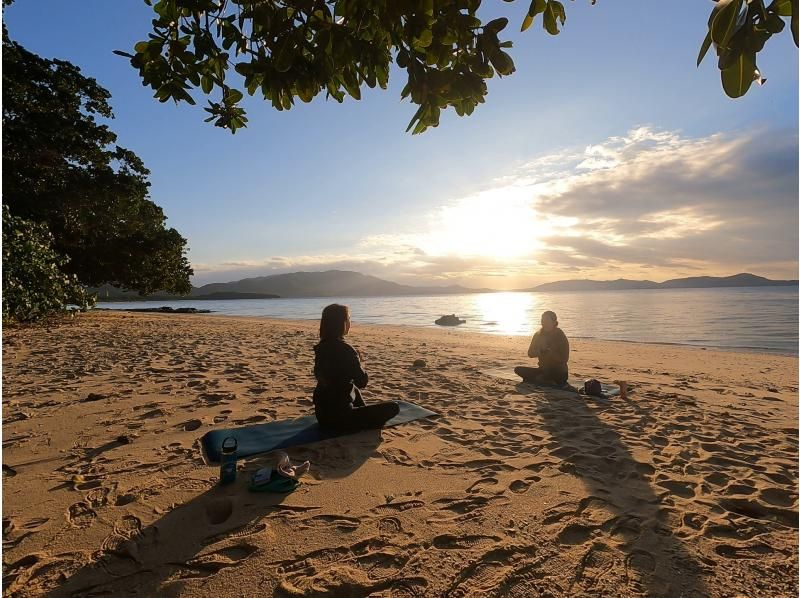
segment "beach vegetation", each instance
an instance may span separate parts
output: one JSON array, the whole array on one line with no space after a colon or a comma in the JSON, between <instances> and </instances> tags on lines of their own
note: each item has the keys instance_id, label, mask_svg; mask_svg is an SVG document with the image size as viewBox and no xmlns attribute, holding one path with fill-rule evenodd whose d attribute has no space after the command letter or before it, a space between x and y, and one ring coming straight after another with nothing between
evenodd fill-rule
<instances>
[{"instance_id":1,"label":"beach vegetation","mask_svg":"<svg viewBox=\"0 0 800 598\"><path fill-rule=\"evenodd\" d=\"M162 290L183 295L191 290L189 279L192 271L185 254L186 240L173 228L167 227L164 211L148 197L149 172L136 154L116 144L117 138L106 122L113 117L109 92L68 61L44 59L11 40L3 29L2 182L4 212L3 291L4 315L9 292L24 293L5 284L35 285L28 291L41 299L9 300L9 306L25 303L24 317L32 317L71 297L74 282L95 287L107 284L147 294ZM32 279L22 275L24 267L33 267ZM48 274L54 278L46 285L42 278ZM32 235L23 242L19 236Z\"/></svg>"},{"instance_id":2,"label":"beach vegetation","mask_svg":"<svg viewBox=\"0 0 800 598\"><path fill-rule=\"evenodd\" d=\"M86 309L94 304L94 298L78 280L75 275L65 273L64 268L69 259L58 254L53 247L53 237L45 224L22 219L11 215L7 206L3 204L2 209L2 314L4 322L29 322L39 320L63 310L69 304L81 309Z\"/></svg>"},{"instance_id":3,"label":"beach vegetation","mask_svg":"<svg viewBox=\"0 0 800 598\"><path fill-rule=\"evenodd\" d=\"M488 78L512 75L516 68L509 52L513 44L504 33L511 22L505 16L484 22L478 14L482 0L398 0L390 2L344 0L144 0L153 10L152 31L130 51L116 50L117 54L127 57L159 101L196 103L193 91L208 97L206 121L234 132L248 123L242 103L245 94L262 97L277 110L290 110L297 100L310 103L320 93L341 103L347 95L359 101L363 87L386 89L393 63L408 77L400 96L418 107L406 129L416 134L438 125L443 110L453 109L459 116L469 115L486 99ZM708 33L701 46L698 66L712 45L716 50L723 89L732 99L744 95L754 82L765 82L755 60L771 36L782 32L788 20L796 45L798 41L798 0L716 0L708 21ZM560 0L532 0L519 26L523 32L538 22L549 35L558 35L566 22L566 8Z\"/></svg>"}]
</instances>

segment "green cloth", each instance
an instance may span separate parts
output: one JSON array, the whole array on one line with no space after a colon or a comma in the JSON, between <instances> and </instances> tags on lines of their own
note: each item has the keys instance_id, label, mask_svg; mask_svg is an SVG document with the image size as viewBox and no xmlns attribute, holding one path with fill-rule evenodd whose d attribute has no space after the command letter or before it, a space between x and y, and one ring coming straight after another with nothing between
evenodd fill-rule
<instances>
[{"instance_id":1,"label":"green cloth","mask_svg":"<svg viewBox=\"0 0 800 598\"><path fill-rule=\"evenodd\" d=\"M292 492L300 483L297 479L289 478L273 471L269 480L260 484L256 484L252 479L249 486L249 491L254 492L263 492L286 493Z\"/></svg>"}]
</instances>

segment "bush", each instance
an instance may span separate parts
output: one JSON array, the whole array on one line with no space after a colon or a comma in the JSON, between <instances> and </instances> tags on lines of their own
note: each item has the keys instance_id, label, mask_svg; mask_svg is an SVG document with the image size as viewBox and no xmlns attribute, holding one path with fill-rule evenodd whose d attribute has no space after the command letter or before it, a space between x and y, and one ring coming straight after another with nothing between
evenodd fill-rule
<instances>
[{"instance_id":1,"label":"bush","mask_svg":"<svg viewBox=\"0 0 800 598\"><path fill-rule=\"evenodd\" d=\"M68 305L74 305L83 310L95 304L95 297L89 294L74 275L65 274L61 269L69 260L57 254L52 247L53 238L46 225L25 220L11 215L7 206L3 204L2 221L2 279L2 315L4 321L28 322L35 321L65 310Z\"/></svg>"}]
</instances>

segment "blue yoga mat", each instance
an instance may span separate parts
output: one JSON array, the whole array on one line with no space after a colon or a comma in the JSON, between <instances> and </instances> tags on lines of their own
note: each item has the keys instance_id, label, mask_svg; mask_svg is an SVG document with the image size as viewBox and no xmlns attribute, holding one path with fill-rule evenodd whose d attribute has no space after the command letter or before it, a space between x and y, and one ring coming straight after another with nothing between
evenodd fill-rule
<instances>
[{"instance_id":1,"label":"blue yoga mat","mask_svg":"<svg viewBox=\"0 0 800 598\"><path fill-rule=\"evenodd\" d=\"M484 371L481 373L494 377L518 383L519 385L534 388L548 388L565 391L579 393L579 389L583 388L583 381L577 379L571 378L565 383L560 385L554 384L523 382L521 378L515 373L509 370L499 368ZM607 398L619 395L620 390L618 385L614 385L602 383L601 386L604 397Z\"/></svg>"},{"instance_id":2,"label":"blue yoga mat","mask_svg":"<svg viewBox=\"0 0 800 598\"><path fill-rule=\"evenodd\" d=\"M225 438L233 437L238 441L237 455L241 457L264 453L277 449L306 444L345 435L346 433L320 428L314 415L290 420L281 420L249 426L227 429L212 430L202 437L201 442L204 457L207 463L219 463L221 455L221 444ZM400 408L399 414L387 422L384 426L392 426L435 415L435 412L405 401L397 401Z\"/></svg>"}]
</instances>

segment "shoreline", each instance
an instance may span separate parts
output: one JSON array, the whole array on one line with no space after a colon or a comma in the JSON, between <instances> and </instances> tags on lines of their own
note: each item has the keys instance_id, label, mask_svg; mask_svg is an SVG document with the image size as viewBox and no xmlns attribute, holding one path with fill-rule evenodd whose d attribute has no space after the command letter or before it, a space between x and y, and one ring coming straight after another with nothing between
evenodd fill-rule
<instances>
[{"instance_id":1,"label":"shoreline","mask_svg":"<svg viewBox=\"0 0 800 598\"><path fill-rule=\"evenodd\" d=\"M418 403L439 415L400 425L287 448L293 462L311 461L311 470L290 494L251 493L247 489L250 473L275 465L275 453L242 458L236 483L218 487L219 468L205 466L197 443L205 432L295 418L313 413L313 346L317 341L317 322L243 316L94 312L51 326L4 329L3 507L6 593L19 597L124 594L234 598L247 586L262 595L444 596L449 595L611 595L623 597L796 595L798 590L798 398L796 358L657 345L574 339L569 369L578 377L629 381L628 398L592 399L556 390L528 387L489 373L525 363L528 338L388 325L354 325L347 340L362 353L370 378L364 401L403 400Z\"/></svg>"},{"instance_id":2,"label":"shoreline","mask_svg":"<svg viewBox=\"0 0 800 598\"><path fill-rule=\"evenodd\" d=\"M607 339L596 337L570 335L568 339L614 343L624 343L673 347L702 350L707 350L750 355L773 355L794 358L800 358L800 344L797 352L789 353L776 349L757 347L731 346L731 347L708 345L619 339ZM318 322L318 318L302 319L282 318L254 315L239 315L210 311L182 314L192 316L208 316L216 318L230 318L303 323ZM435 330L445 332L451 330L458 331L458 326L448 327L429 325L399 324L353 322L358 326L383 327L381 326L426 330ZM496 332L484 332L473 330L462 330L456 334L468 335L491 336L514 338L531 338L534 331L525 335L508 334ZM179 315L174 313L143 312L139 310L107 308L103 307L96 311L101 311L125 313L149 313L168 316Z\"/></svg>"}]
</instances>

